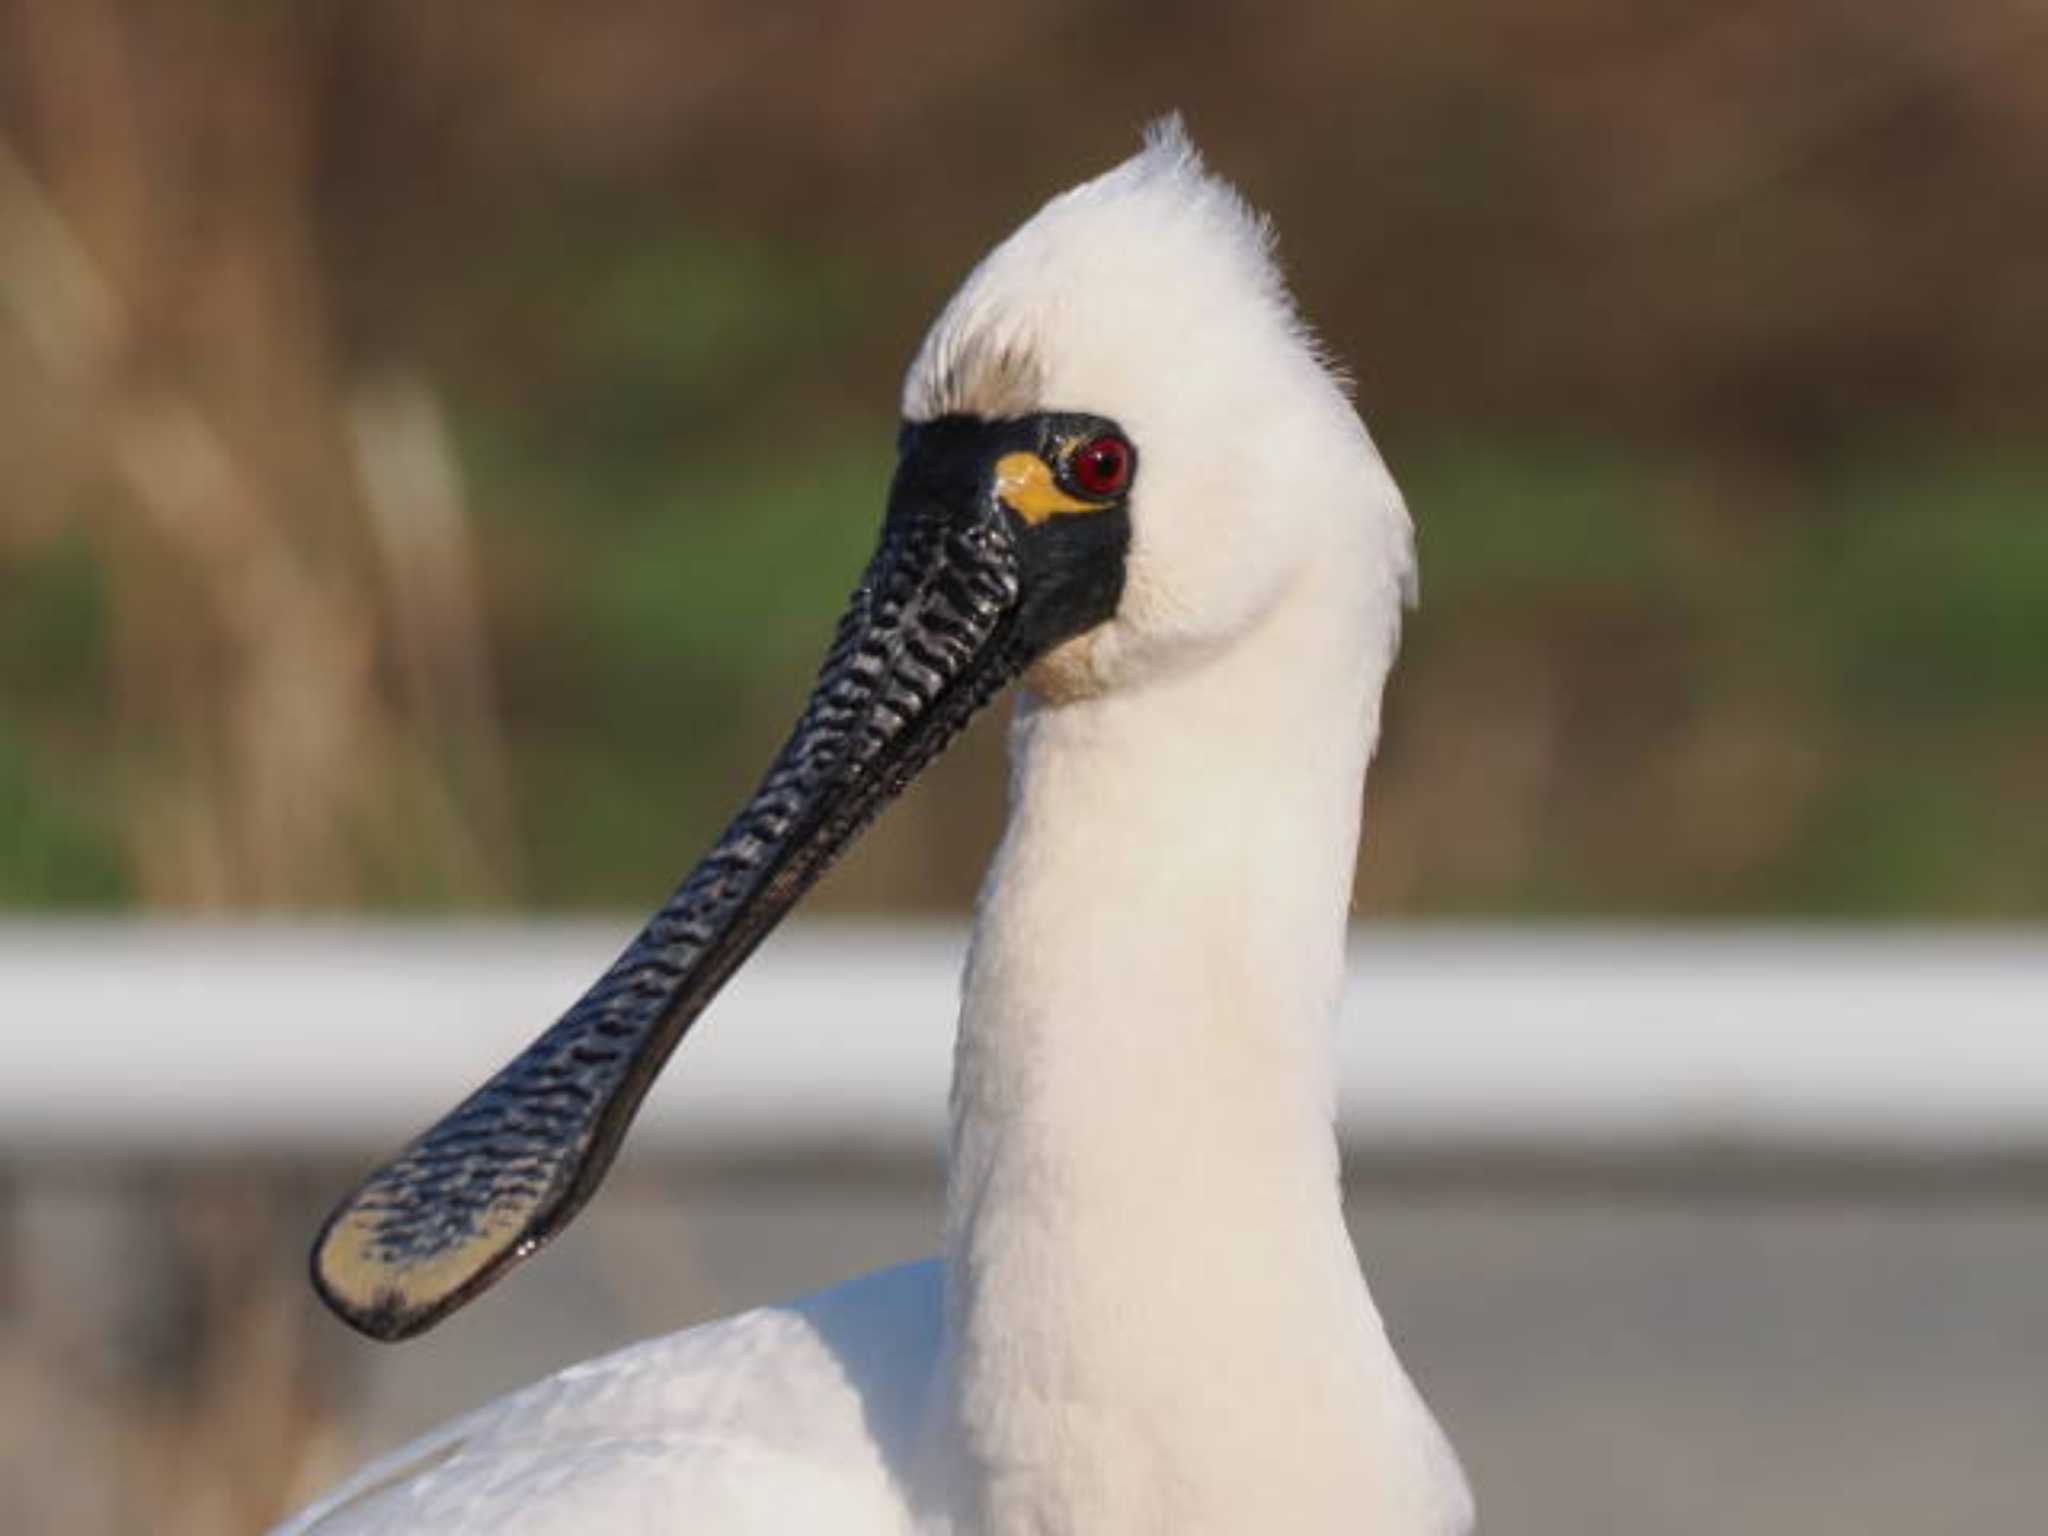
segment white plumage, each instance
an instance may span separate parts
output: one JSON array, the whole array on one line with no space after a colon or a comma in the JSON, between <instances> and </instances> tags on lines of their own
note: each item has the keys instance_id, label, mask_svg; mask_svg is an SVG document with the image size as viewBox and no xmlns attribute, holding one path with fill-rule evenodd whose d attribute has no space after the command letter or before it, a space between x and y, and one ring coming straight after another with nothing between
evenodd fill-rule
<instances>
[{"instance_id":1,"label":"white plumage","mask_svg":"<svg viewBox=\"0 0 2048 1536\"><path fill-rule=\"evenodd\" d=\"M1175 122L1154 130L1138 157L1051 202L977 267L926 338L904 389L906 419L1075 409L1116 420L1140 452L1125 587L1113 618L1037 661L1017 711L1010 818L978 908L956 1049L945 1256L629 1348L511 1395L370 1466L282 1530L291 1533L902 1533L1445 1534L1469 1527L1471 1505L1453 1455L1394 1356L1341 1221L1328 1065L1363 781L1412 567L1407 515L1348 400L1305 333L1271 259L1269 232L1201 163Z\"/></svg>"}]
</instances>

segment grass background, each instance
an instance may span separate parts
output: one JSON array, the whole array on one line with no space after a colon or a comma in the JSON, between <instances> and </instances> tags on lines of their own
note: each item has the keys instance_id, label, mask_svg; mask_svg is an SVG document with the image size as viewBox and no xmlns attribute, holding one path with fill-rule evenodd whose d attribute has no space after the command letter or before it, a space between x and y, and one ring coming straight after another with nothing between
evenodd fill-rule
<instances>
[{"instance_id":1,"label":"grass background","mask_svg":"<svg viewBox=\"0 0 2048 1536\"><path fill-rule=\"evenodd\" d=\"M16 908L639 907L664 890L743 793L789 719L871 537L890 467L895 383L924 323L977 254L1050 192L1127 154L1145 117L1181 105L1218 166L1275 215L1303 303L1345 365L1420 525L1425 597L1395 682L1359 889L1366 911L1409 914L2030 919L2048 913L2048 333L2037 278L2048 249L2048 121L2036 86L2048 30L2033 7L1983 0L1937 13L1811 1L1708 15L1576 0L1531 18L1508 6L1055 4L1028 34L931 5L786 7L751 18L710 5L450 8L429 20L400 5L42 7L1 5L0 126L15 162L0 344L0 901ZM985 723L820 893L823 907L963 907L999 816L998 726ZM379 524L371 477L409 450L368 438L361 404L395 381L421 402L460 538L430 579ZM121 459L123 436L179 410L204 423L241 497L212 545L160 506L170 461ZM116 338L85 384L36 345L82 280L103 293Z\"/></svg>"}]
</instances>

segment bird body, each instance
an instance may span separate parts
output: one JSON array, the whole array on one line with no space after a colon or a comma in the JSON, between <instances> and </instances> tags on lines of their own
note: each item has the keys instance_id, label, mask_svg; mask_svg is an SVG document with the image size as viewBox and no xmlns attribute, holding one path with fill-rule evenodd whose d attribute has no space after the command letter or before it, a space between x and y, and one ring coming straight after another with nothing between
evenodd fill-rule
<instances>
[{"instance_id":1,"label":"bird body","mask_svg":"<svg viewBox=\"0 0 2048 1536\"><path fill-rule=\"evenodd\" d=\"M812 1531L839 1536L908 1536L917 1529L904 1476L915 1455L940 1347L942 1279L939 1263L929 1260L871 1274L792 1304L762 1307L583 1362L465 1415L375 1461L277 1531L276 1536L589 1536L593 1533L703 1532L708 1536L767 1536Z\"/></svg>"},{"instance_id":2,"label":"bird body","mask_svg":"<svg viewBox=\"0 0 2048 1536\"><path fill-rule=\"evenodd\" d=\"M372 1466L285 1531L293 1533L816 1532L978 1536L1259 1532L1447 1536L1470 1526L1471 1506L1456 1460L1393 1352L1342 1222L1330 1050L1364 777L1413 569L1408 515L1346 396L1305 333L1271 259L1269 234L1168 123L1135 159L1053 201L977 267L929 334L905 386L906 449L895 504L943 503L968 465L991 480L1025 551L1019 611L1031 612L1034 580L1056 584L1030 651L1013 729L1010 817L977 906L956 1048L943 1257L627 1349L509 1397ZM416 1296L401 1283L357 1304L373 1323ZM1070 573L1115 559L1113 592ZM1027 447L1011 425L1051 412Z\"/></svg>"}]
</instances>

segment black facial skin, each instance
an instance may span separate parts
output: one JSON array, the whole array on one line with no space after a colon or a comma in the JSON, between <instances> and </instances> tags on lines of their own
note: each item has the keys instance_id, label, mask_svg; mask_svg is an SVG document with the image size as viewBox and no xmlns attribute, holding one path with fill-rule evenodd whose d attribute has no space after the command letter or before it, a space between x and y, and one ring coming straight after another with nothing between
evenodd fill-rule
<instances>
[{"instance_id":1,"label":"black facial skin","mask_svg":"<svg viewBox=\"0 0 2048 1536\"><path fill-rule=\"evenodd\" d=\"M716 992L837 854L946 745L979 707L1051 648L1109 619L1121 598L1130 533L1127 499L1137 460L1114 498L1089 497L1064 474L1063 448L1118 429L1098 416L1052 413L994 421L954 415L906 427L877 550L842 619L802 716L750 801L619 958L570 1010L507 1066L359 1186L330 1217L313 1251L313 1284L349 1324L378 1339L411 1337L453 1311L559 1232L597 1188L657 1071ZM1020 448L1040 455L1067 494L1091 506L1030 522L1000 500L994 484L997 461Z\"/></svg>"},{"instance_id":2,"label":"black facial skin","mask_svg":"<svg viewBox=\"0 0 2048 1536\"><path fill-rule=\"evenodd\" d=\"M1127 497L1139 470L1135 445L1131 449L1131 470L1118 497L1104 501L1080 489L1065 474L1061 448L1120 430L1106 418L1078 413L1048 412L991 422L964 414L904 425L899 434L899 464L891 495L891 517L904 502L960 505L978 486L981 497L1004 515L1016 544L1023 600L1015 620L1017 640L1038 655L1112 617L1122 594L1131 531ZM1035 525L993 499L989 489L995 464L1006 454L1020 450L1034 453L1052 467L1062 491L1100 507L1093 513L1055 515Z\"/></svg>"}]
</instances>

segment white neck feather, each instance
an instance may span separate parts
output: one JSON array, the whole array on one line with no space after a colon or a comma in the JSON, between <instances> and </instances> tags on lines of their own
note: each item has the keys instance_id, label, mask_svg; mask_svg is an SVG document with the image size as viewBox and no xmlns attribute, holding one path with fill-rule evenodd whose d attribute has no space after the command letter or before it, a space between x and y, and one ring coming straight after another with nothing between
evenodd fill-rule
<instances>
[{"instance_id":1,"label":"white neck feather","mask_svg":"<svg viewBox=\"0 0 2048 1536\"><path fill-rule=\"evenodd\" d=\"M949 1430L973 1486L954 1491L976 1533L1406 1532L1443 1529L1451 1518L1441 1442L1387 1343L1343 1227L1334 1139L1329 1030L1340 985L1362 781L1394 637L1361 620L1360 601L1327 566L1275 603L1248 635L1178 674L1056 706L1025 701L1015 728L1011 817L981 898L957 1051L948 1214Z\"/></svg>"}]
</instances>

